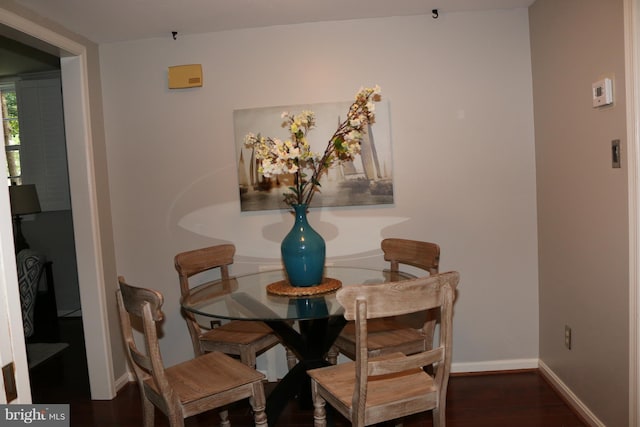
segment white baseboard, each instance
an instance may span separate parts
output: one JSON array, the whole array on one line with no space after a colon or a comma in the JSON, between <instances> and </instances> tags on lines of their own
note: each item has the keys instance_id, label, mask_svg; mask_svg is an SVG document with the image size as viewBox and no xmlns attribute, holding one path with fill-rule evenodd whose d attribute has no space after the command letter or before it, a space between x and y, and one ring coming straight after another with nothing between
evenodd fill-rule
<instances>
[{"instance_id":1,"label":"white baseboard","mask_svg":"<svg viewBox=\"0 0 640 427\"><path fill-rule=\"evenodd\" d=\"M262 264L258 266L258 272L266 272L271 271L282 270L282 264Z\"/></svg>"},{"instance_id":2,"label":"white baseboard","mask_svg":"<svg viewBox=\"0 0 640 427\"><path fill-rule=\"evenodd\" d=\"M506 360L500 360L476 362L468 362L452 363L451 370L452 373L466 373L483 372L502 371L526 369L534 369L538 368L539 359L510 359Z\"/></svg>"},{"instance_id":3,"label":"white baseboard","mask_svg":"<svg viewBox=\"0 0 640 427\"><path fill-rule=\"evenodd\" d=\"M560 393L570 406L586 421L593 427L606 427L589 409L567 386L544 362L539 361L539 368L540 372L545 378L545 379L551 383L558 393Z\"/></svg>"},{"instance_id":4,"label":"white baseboard","mask_svg":"<svg viewBox=\"0 0 640 427\"><path fill-rule=\"evenodd\" d=\"M132 372L127 371L122 375L118 378L116 379L115 383L116 393L122 389L127 383L135 381L135 380L134 376Z\"/></svg>"}]
</instances>

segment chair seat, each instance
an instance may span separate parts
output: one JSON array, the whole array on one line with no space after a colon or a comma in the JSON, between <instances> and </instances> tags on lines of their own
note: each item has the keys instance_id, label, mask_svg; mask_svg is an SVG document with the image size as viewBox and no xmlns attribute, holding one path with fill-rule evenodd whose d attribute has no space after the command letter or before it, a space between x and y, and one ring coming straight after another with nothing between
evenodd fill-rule
<instances>
[{"instance_id":1,"label":"chair seat","mask_svg":"<svg viewBox=\"0 0 640 427\"><path fill-rule=\"evenodd\" d=\"M209 398L213 395L220 395L225 392L265 379L264 375L231 357L219 352L211 352L165 369L166 377L181 403L186 406L205 398ZM159 392L155 387L151 378L145 380L145 385L159 395ZM233 402L238 399L231 395L228 402Z\"/></svg>"},{"instance_id":2,"label":"chair seat","mask_svg":"<svg viewBox=\"0 0 640 427\"><path fill-rule=\"evenodd\" d=\"M273 335L273 331L265 323L258 321L232 321L215 328L207 331L200 336L200 341L212 341L236 344L239 345L248 345L267 337L272 338L274 342L278 342L277 338Z\"/></svg>"},{"instance_id":3,"label":"chair seat","mask_svg":"<svg viewBox=\"0 0 640 427\"><path fill-rule=\"evenodd\" d=\"M395 419L414 413L429 410L437 404L438 394L433 378L422 370L416 369L396 374L369 377L367 391L365 424L369 425L389 419L389 414L393 413ZM351 415L354 390L356 369L355 362L348 362L336 365L307 371L309 376L318 383L319 388L323 389L338 400L331 400L332 405L348 419ZM401 353L395 353L369 359L370 361L406 357Z\"/></svg>"},{"instance_id":4,"label":"chair seat","mask_svg":"<svg viewBox=\"0 0 640 427\"><path fill-rule=\"evenodd\" d=\"M425 337L420 331L406 326L406 325L391 318L378 318L368 320L367 324L368 334L368 348L370 356L376 356L387 353L400 352L407 354L412 354L427 350L425 347L426 344ZM355 335L355 323L351 320L345 326L334 344L344 353L351 358L355 357L356 338Z\"/></svg>"}]
</instances>

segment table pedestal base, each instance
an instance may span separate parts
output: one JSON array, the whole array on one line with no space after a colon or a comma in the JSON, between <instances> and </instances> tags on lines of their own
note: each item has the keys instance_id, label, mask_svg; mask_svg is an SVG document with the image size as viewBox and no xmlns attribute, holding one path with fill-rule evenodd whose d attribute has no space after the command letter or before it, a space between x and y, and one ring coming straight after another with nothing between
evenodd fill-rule
<instances>
[{"instance_id":1,"label":"table pedestal base","mask_svg":"<svg viewBox=\"0 0 640 427\"><path fill-rule=\"evenodd\" d=\"M264 321L280 338L283 343L295 354L300 362L284 376L267 398L266 412L269 426L275 426L280 414L290 400L297 397L302 408L312 408L310 379L306 372L307 370L327 366L326 355L346 323L344 316L334 316L329 318L306 320L299 321L300 332L296 331L290 324L284 321Z\"/></svg>"}]
</instances>

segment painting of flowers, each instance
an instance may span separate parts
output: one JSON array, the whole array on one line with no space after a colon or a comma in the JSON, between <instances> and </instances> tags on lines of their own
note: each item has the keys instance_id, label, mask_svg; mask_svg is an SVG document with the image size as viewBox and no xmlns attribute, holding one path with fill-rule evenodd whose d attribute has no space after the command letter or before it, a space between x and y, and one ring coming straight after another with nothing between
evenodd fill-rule
<instances>
[{"instance_id":1,"label":"painting of flowers","mask_svg":"<svg viewBox=\"0 0 640 427\"><path fill-rule=\"evenodd\" d=\"M276 140L286 138L295 117L313 120L312 131L305 135L305 142L309 144L312 151L322 153L328 141L347 120L349 113L367 90L370 96L378 96L373 89L361 89L354 102L342 102L243 109L234 111L234 126L238 173L238 183L241 211L256 211L286 209L292 202L285 197L295 187L300 175L283 173L275 174L264 173L263 165L256 150L259 135L254 134L258 129L261 135L268 135ZM328 168L321 176L309 207L380 205L393 204L392 164L388 102L375 102L375 122L367 123L359 136L359 153ZM283 131L283 119L287 125Z\"/></svg>"}]
</instances>

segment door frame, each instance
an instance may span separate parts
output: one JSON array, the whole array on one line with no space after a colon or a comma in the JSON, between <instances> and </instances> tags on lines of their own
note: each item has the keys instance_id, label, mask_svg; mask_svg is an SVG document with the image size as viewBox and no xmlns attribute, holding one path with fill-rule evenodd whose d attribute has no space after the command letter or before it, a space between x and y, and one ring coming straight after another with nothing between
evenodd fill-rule
<instances>
[{"instance_id":1,"label":"door frame","mask_svg":"<svg viewBox=\"0 0 640 427\"><path fill-rule=\"evenodd\" d=\"M640 422L639 406L640 388L640 318L639 314L640 304L640 257L640 176L639 172L640 158L640 120L639 116L640 112L640 50L640 0L624 0L625 42L625 58L627 125L628 206L629 222L629 379L629 426L638 426Z\"/></svg>"}]
</instances>

